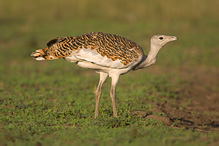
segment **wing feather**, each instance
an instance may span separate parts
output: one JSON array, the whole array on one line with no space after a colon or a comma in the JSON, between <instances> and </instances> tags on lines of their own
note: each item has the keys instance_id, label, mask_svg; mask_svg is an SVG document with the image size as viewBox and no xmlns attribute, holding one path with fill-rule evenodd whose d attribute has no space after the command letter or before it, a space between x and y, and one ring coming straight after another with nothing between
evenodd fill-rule
<instances>
[{"instance_id":1,"label":"wing feather","mask_svg":"<svg viewBox=\"0 0 219 146\"><path fill-rule=\"evenodd\" d=\"M125 38L112 34L105 33L99 32L93 32L85 34L75 37L66 37L58 38L50 40L47 44L48 48L39 50L31 54L36 59L41 56L40 60L47 60L65 58L75 55L73 58L76 58L86 60L102 66L117 68L123 68L134 64L135 63L140 61L144 53L142 49L138 44L131 41Z\"/></svg>"}]
</instances>

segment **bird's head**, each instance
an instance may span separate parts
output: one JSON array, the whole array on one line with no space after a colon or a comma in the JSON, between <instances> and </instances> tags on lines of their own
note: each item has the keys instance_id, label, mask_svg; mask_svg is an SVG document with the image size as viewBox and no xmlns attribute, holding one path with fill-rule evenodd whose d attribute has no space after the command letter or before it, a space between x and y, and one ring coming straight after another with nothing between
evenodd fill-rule
<instances>
[{"instance_id":1,"label":"bird's head","mask_svg":"<svg viewBox=\"0 0 219 146\"><path fill-rule=\"evenodd\" d=\"M156 35L152 37L151 40L151 45L153 45L161 48L163 46L167 43L171 41L173 41L177 40L177 37L173 36L160 35Z\"/></svg>"}]
</instances>

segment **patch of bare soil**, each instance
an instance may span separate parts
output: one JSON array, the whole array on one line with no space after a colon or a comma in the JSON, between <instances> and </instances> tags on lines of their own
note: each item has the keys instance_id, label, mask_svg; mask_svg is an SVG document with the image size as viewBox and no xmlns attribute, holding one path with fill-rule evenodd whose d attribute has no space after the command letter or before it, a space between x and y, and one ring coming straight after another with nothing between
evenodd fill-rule
<instances>
[{"instance_id":1,"label":"patch of bare soil","mask_svg":"<svg viewBox=\"0 0 219 146\"><path fill-rule=\"evenodd\" d=\"M219 85L219 72L218 68L196 68L190 69L182 68L181 76L185 79L188 84L186 87L179 92L179 97L176 101L172 101L168 100L167 102L159 103L156 108L161 111L165 113L171 122L171 125L169 122L166 124L179 127L191 128L204 131L219 131L219 93L218 89Z\"/></svg>"}]
</instances>

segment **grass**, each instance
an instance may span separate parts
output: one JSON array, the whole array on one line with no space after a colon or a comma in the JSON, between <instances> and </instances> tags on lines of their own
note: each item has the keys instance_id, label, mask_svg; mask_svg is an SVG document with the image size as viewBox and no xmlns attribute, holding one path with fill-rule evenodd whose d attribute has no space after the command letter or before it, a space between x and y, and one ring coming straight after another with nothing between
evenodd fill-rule
<instances>
[{"instance_id":1,"label":"grass","mask_svg":"<svg viewBox=\"0 0 219 146\"><path fill-rule=\"evenodd\" d=\"M196 0L192 1L186 0L179 4L173 0L165 1L135 1L102 1L98 0L90 1L47 1L39 0L35 2L25 0L17 1L9 0L0 2L0 30L1 34L0 41L0 145L144 145L202 145L213 144L218 138L218 132L199 132L192 129L176 128L171 127L162 122L151 119L143 118L136 112L141 111L144 115L159 114L152 110L155 104L166 100L178 98L177 91L183 87L183 80L179 74L182 66L195 67L218 67L218 36L217 32L218 26L218 13L216 7L219 1ZM67 36L78 35L92 31L102 31L121 35L139 43L144 49L149 47L149 38L156 33L172 34L178 36L180 40L165 46L159 55L158 61L155 67L130 73L121 77L117 90L118 94L117 104L119 118L112 118L112 109L109 95L110 83L109 78L103 87L103 93L100 103L100 116L94 120L94 109L95 103L94 92L98 79L98 75L91 71L80 68L73 64L60 60L44 62L36 62L29 57L30 53L36 49L45 47L47 41L58 36Z\"/></svg>"}]
</instances>

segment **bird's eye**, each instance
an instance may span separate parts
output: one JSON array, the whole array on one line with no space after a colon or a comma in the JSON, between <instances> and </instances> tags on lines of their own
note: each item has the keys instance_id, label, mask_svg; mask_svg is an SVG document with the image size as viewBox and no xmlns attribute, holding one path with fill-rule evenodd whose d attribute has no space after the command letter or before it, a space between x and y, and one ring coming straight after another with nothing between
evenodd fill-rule
<instances>
[{"instance_id":1,"label":"bird's eye","mask_svg":"<svg viewBox=\"0 0 219 146\"><path fill-rule=\"evenodd\" d=\"M159 37L160 41L161 40L165 39L163 37Z\"/></svg>"}]
</instances>

